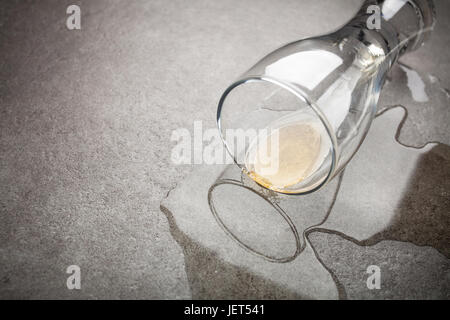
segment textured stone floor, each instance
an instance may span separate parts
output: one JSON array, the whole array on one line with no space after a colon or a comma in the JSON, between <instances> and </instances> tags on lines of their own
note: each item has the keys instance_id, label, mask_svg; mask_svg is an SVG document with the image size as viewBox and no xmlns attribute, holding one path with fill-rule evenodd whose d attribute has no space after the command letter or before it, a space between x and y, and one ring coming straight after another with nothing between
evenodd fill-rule
<instances>
[{"instance_id":1,"label":"textured stone floor","mask_svg":"<svg viewBox=\"0 0 450 320\"><path fill-rule=\"evenodd\" d=\"M401 59L403 64L394 69L381 97L380 106L405 106L390 109L377 118L365 144L342 177L301 203L307 214L291 214L299 205L298 201L279 200L297 228L299 238L293 237L285 219L269 214L260 224L254 215L247 216L252 233L232 218L233 232L258 246L259 251L278 258L296 257L288 263L275 263L249 253L224 234L208 211L206 195L209 186L204 179L215 181L225 167L176 166L171 163L172 131L183 126L192 132L194 120L202 120L205 127L213 128L217 102L224 88L237 76L265 54L287 42L336 29L354 15L361 1L291 0L281 2L270 0L185 1L103 0L77 1L82 11L82 30L69 32L65 25L67 7L72 1L16 1L0 2L0 210L0 298L396 298L449 298L449 179L450 111L449 107L450 63L448 56L450 45L450 2L437 0L438 23L431 39L423 48ZM368 264L380 265L382 274L382 290L367 290L365 270ZM66 267L73 264L81 266L82 289L70 291L66 286ZM428 102L415 101L406 80L415 73L423 82ZM387 185L378 173L401 168L405 175L394 174ZM360 183L361 203L350 202L356 178ZM388 141L390 153L376 152L380 141ZM368 172L364 165L374 154L378 157ZM264 233L268 222L278 228L276 233ZM225 174L236 175L231 167Z\"/></svg>"}]
</instances>

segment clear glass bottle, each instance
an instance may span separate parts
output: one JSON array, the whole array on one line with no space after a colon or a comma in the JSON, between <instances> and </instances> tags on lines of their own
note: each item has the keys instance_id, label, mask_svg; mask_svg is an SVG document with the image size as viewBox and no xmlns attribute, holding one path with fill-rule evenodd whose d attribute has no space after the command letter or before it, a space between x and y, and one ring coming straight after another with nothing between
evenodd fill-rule
<instances>
[{"instance_id":1,"label":"clear glass bottle","mask_svg":"<svg viewBox=\"0 0 450 320\"><path fill-rule=\"evenodd\" d=\"M290 43L267 55L225 90L218 105L217 122L224 144L238 166L259 184L274 191L289 194L305 194L316 190L328 182L342 170L358 149L367 133L376 112L377 101L387 72L400 56L421 46L435 22L434 6L431 0L370 0L365 2L356 16L336 32ZM377 11L380 15L379 25L377 21Z\"/></svg>"}]
</instances>

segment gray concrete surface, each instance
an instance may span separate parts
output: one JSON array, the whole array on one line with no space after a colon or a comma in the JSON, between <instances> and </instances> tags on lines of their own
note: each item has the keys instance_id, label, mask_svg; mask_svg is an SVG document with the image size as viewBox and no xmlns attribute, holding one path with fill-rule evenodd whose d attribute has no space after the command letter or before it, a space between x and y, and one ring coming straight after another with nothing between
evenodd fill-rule
<instances>
[{"instance_id":1,"label":"gray concrete surface","mask_svg":"<svg viewBox=\"0 0 450 320\"><path fill-rule=\"evenodd\" d=\"M184 249L195 245L202 250L185 250L186 261L198 261L209 251L209 259L238 269L247 276L258 275L271 282L274 287L281 287L301 298L328 299L340 298L363 299L450 299L450 268L448 257L450 218L448 214L449 202L449 147L443 144L431 143L422 148L405 147L396 140L395 133L407 113L401 106L387 110L376 118L362 147L340 178L316 192L305 196L265 195L262 188L245 182L241 184L217 184L216 179L222 182L233 180L241 181L241 172L232 164L221 174L223 168L206 165L195 171L175 188L162 203L162 209L172 224L171 232ZM371 265L383 267L382 288L374 292L366 287L366 268ZM207 191L213 184L212 205L231 234L254 251L248 252L229 237L212 215ZM264 200L264 196L282 209L295 226L295 230L290 229L277 211ZM267 261L267 257L291 257L295 251L295 232L300 234L299 252L289 261ZM191 288L201 287L196 279L197 268L186 268ZM210 269L202 279L216 279L215 269ZM253 298L267 297L267 293L254 292L248 295ZM247 186L264 195L260 197L242 187ZM212 295L217 282L213 281L213 289L207 294ZM264 256L255 256L254 250ZM226 293L218 296L226 298Z\"/></svg>"},{"instance_id":2,"label":"gray concrete surface","mask_svg":"<svg viewBox=\"0 0 450 320\"><path fill-rule=\"evenodd\" d=\"M213 127L217 102L225 87L262 56L283 44L304 37L329 32L346 22L358 8L359 0L331 1L275 1L269 0L185 1L135 0L55 1L16 1L1 1L0 8L0 197L0 298L224 298L342 298L368 297L353 281L357 269L353 264L337 265L332 254L350 256L358 244L342 241L337 234L329 236L319 232L311 234L310 244L299 257L311 262L302 269L291 268L291 273L308 284L306 292L299 290L300 282L289 284L289 275L277 264L262 262L235 245L233 263L220 255L220 245L214 250L190 236L187 229L176 223L175 212L160 211L160 203L170 191L201 169L194 166L176 166L170 163L172 130L182 127L192 130L194 120L202 120L205 126ZM406 97L407 87L394 88L387 94L383 105L403 104L413 116L406 119L399 138L402 143L419 146L431 140L448 144L449 113L447 95L432 94L450 89L448 1L436 0L439 21L430 43L401 61L423 75L432 75L433 83L423 76L430 97L438 100L439 109L432 104L408 106L408 101L396 101L395 96ZM442 297L449 292L446 283L433 287L434 280L448 273L448 261L438 254L448 255L448 246L442 238L448 237L448 211L438 196L418 206L413 192L407 205L420 212L436 211L435 220L423 230L398 228L391 232L391 241L408 241L405 251L415 244L433 246L423 251L415 248L396 260L391 258L399 244L379 244L389 249L372 249L380 257L389 256L394 266L408 259L420 262L429 253L438 266L431 269L424 265L421 272L412 273L413 280L429 270L430 284L423 287L426 297ZM82 30L69 32L65 25L67 6L73 3L80 5L82 12ZM66 267L73 264L80 265L82 274L82 289L70 291L66 287ZM439 238L434 237L436 219L445 219ZM437 150L433 161L440 164L447 151ZM400 297L403 290L390 289L392 293L381 297ZM183 204L179 197L171 202L171 206L181 208ZM258 264L264 264L265 272L254 272ZM323 243L331 243L337 252L331 252ZM191 224L191 232L198 232L197 225ZM415 233L424 233L415 243ZM448 200L448 189L441 196ZM273 271L280 277L270 278ZM419 182L415 188L425 188ZM274 248L276 254L284 248Z\"/></svg>"}]
</instances>

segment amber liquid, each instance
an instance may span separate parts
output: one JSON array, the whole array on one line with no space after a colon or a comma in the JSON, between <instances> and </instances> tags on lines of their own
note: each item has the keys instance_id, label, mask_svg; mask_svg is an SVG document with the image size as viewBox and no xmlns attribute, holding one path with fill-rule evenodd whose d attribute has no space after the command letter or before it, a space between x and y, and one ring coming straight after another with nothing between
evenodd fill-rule
<instances>
[{"instance_id":1,"label":"amber liquid","mask_svg":"<svg viewBox=\"0 0 450 320\"><path fill-rule=\"evenodd\" d=\"M247 160L246 167L250 177L260 184L270 189L283 191L283 190L300 182L312 174L317 167L317 163L321 147L321 136L318 130L312 125L305 122L299 122L286 125L282 127L272 130L265 136L260 137L251 144L247 153Z\"/></svg>"}]
</instances>

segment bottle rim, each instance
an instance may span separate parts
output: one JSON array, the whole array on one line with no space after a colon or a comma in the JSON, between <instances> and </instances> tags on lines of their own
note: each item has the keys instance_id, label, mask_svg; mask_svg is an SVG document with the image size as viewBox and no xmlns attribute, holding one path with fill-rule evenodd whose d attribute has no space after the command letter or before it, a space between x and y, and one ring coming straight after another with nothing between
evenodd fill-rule
<instances>
[{"instance_id":1,"label":"bottle rim","mask_svg":"<svg viewBox=\"0 0 450 320\"><path fill-rule=\"evenodd\" d=\"M308 96L302 89L287 82L273 77L267 76L254 75L241 78L229 85L222 95L218 104L216 121L221 139L228 153L236 164L248 175L249 175L245 167L239 164L235 156L231 151L227 143L222 126L221 116L225 101L230 93L236 88L247 83L254 82L265 82L279 87L289 92L299 99L314 111L315 115L318 117L326 132L331 142L331 162L329 171L325 178L320 181L313 184L310 188L306 188L306 190L291 192L268 188L262 185L265 188L280 193L290 195L302 195L314 192L319 189L331 180L335 175L336 166L338 157L338 149L337 138L331 125L315 101Z\"/></svg>"}]
</instances>

